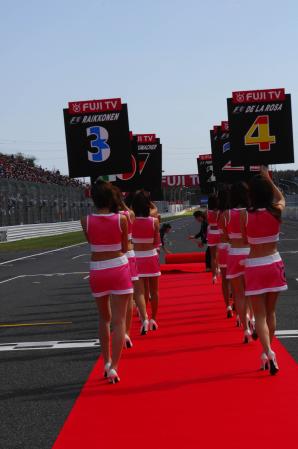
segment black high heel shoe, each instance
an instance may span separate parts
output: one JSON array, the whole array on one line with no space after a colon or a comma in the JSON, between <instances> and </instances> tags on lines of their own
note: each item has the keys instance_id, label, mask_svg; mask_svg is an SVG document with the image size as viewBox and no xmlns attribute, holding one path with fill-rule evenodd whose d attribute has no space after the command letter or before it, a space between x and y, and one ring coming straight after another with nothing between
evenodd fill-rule
<instances>
[{"instance_id":1,"label":"black high heel shoe","mask_svg":"<svg viewBox=\"0 0 298 449\"><path fill-rule=\"evenodd\" d=\"M133 347L133 344L129 336L130 335L125 334L124 348L125 347L127 349L129 349Z\"/></svg>"},{"instance_id":2,"label":"black high heel shoe","mask_svg":"<svg viewBox=\"0 0 298 449\"><path fill-rule=\"evenodd\" d=\"M273 375L277 374L279 370L275 353L271 350L269 350L268 355L269 362L269 366L270 374Z\"/></svg>"}]
</instances>

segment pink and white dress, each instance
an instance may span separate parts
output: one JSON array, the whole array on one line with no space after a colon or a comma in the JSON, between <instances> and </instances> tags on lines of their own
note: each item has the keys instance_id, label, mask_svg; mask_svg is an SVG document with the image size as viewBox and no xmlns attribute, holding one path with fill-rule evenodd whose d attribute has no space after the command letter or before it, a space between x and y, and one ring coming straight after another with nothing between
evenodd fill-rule
<instances>
[{"instance_id":1,"label":"pink and white dress","mask_svg":"<svg viewBox=\"0 0 298 449\"><path fill-rule=\"evenodd\" d=\"M230 245L228 242L224 242L220 241L217 246L218 250L218 263L220 268L225 268L227 267L227 263L228 253ZM223 228L220 223L220 219L223 214L223 212L222 211L219 215L219 219L218 224L220 235L220 239L222 238L223 232ZM226 225L226 219L224 215L223 218L225 222L225 227Z\"/></svg>"},{"instance_id":2,"label":"pink and white dress","mask_svg":"<svg viewBox=\"0 0 298 449\"><path fill-rule=\"evenodd\" d=\"M155 277L161 275L160 271L159 260L158 254L156 248L144 251L135 251L136 260L138 275L140 277ZM136 218L132 226L132 238L133 244L142 243L149 243L153 245L154 243L155 228L154 224L156 219L150 216L148 217L136 217Z\"/></svg>"},{"instance_id":3,"label":"pink and white dress","mask_svg":"<svg viewBox=\"0 0 298 449\"><path fill-rule=\"evenodd\" d=\"M245 295L248 296L258 295L269 292L278 292L287 290L287 283L285 275L285 271L283 262L278 252L268 256L253 258L247 258L245 262ZM279 239L280 223L270 212L265 209L259 209L252 212L248 212L247 217L246 229L248 242L254 245L261 245L266 243L277 242Z\"/></svg>"},{"instance_id":4,"label":"pink and white dress","mask_svg":"<svg viewBox=\"0 0 298 449\"><path fill-rule=\"evenodd\" d=\"M218 228L218 225L219 211L215 210L208 210L207 215L208 226L207 231L207 244L210 248L211 247L217 246L220 242L220 232Z\"/></svg>"},{"instance_id":5,"label":"pink and white dress","mask_svg":"<svg viewBox=\"0 0 298 449\"><path fill-rule=\"evenodd\" d=\"M92 294L95 298L98 298L112 294L117 295L123 295L133 293L133 289L127 256L123 256L101 261L90 261L90 276L89 280ZM87 216L86 223L86 231L91 252L121 251L122 243L122 232L120 222L120 214L111 213L109 214L92 214Z\"/></svg>"},{"instance_id":6,"label":"pink and white dress","mask_svg":"<svg viewBox=\"0 0 298 449\"><path fill-rule=\"evenodd\" d=\"M131 276L131 281L135 281L139 279L137 268L136 258L134 250L128 250L126 254L129 264ZM132 242L132 224L129 211L125 210L120 212L126 216L128 224L128 240Z\"/></svg>"},{"instance_id":7,"label":"pink and white dress","mask_svg":"<svg viewBox=\"0 0 298 449\"><path fill-rule=\"evenodd\" d=\"M227 270L226 279L232 279L244 275L244 262L248 255L250 251L250 247L238 247L234 248L229 246L227 261ZM235 208L228 211L228 217L226 226L229 238L230 239L242 239L242 236L240 224L240 214L242 210L245 210L245 208L241 208L237 209Z\"/></svg>"}]
</instances>

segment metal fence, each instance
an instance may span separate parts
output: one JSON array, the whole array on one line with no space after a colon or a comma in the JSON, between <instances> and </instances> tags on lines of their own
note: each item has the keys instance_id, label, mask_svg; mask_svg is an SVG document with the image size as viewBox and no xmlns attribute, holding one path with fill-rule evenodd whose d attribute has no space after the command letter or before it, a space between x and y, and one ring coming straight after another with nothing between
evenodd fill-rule
<instances>
[{"instance_id":1,"label":"metal fence","mask_svg":"<svg viewBox=\"0 0 298 449\"><path fill-rule=\"evenodd\" d=\"M76 220L79 220L82 215L86 215L92 211L92 200L85 197L84 189L67 186L62 186L51 184L40 184L13 180L5 179L0 179L0 226L11 226L23 224L49 223Z\"/></svg>"}]
</instances>

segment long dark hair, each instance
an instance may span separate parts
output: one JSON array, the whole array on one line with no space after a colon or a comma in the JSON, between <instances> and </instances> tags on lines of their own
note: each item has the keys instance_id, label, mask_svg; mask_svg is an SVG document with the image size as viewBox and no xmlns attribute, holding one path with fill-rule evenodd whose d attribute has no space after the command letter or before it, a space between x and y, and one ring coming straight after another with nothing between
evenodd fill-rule
<instances>
[{"instance_id":1,"label":"long dark hair","mask_svg":"<svg viewBox=\"0 0 298 449\"><path fill-rule=\"evenodd\" d=\"M274 193L272 185L270 181L260 174L255 176L250 180L249 185L249 194L251 206L251 211L254 211L260 208L264 208L268 210L277 220L281 221L281 211L274 206Z\"/></svg>"},{"instance_id":2,"label":"long dark hair","mask_svg":"<svg viewBox=\"0 0 298 449\"><path fill-rule=\"evenodd\" d=\"M216 194L214 193L213 193L209 195L208 200L208 209L211 210L217 210L218 208L218 198Z\"/></svg>"},{"instance_id":3,"label":"long dark hair","mask_svg":"<svg viewBox=\"0 0 298 449\"><path fill-rule=\"evenodd\" d=\"M136 217L148 217L150 214L150 207L151 203L150 200L146 194L143 190L138 190L135 194L132 201L132 205L131 205Z\"/></svg>"},{"instance_id":4,"label":"long dark hair","mask_svg":"<svg viewBox=\"0 0 298 449\"><path fill-rule=\"evenodd\" d=\"M235 183L231 186L230 195L230 204L231 208L248 208L249 206L249 199L248 186L246 182L242 181Z\"/></svg>"},{"instance_id":5,"label":"long dark hair","mask_svg":"<svg viewBox=\"0 0 298 449\"><path fill-rule=\"evenodd\" d=\"M229 187L225 184L223 185L222 185L218 192L218 210L220 210L222 212L230 208L230 194Z\"/></svg>"},{"instance_id":6,"label":"long dark hair","mask_svg":"<svg viewBox=\"0 0 298 449\"><path fill-rule=\"evenodd\" d=\"M91 191L91 196L95 205L97 209L107 208L111 212L118 213L120 204L115 193L114 186L110 183L99 179L92 184Z\"/></svg>"}]
</instances>

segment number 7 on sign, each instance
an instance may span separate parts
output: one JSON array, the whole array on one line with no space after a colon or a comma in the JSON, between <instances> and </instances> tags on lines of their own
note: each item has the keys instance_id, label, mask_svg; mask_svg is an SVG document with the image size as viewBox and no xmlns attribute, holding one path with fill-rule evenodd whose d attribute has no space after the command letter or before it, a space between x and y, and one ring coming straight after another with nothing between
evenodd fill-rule
<instances>
[{"instance_id":1,"label":"number 7 on sign","mask_svg":"<svg viewBox=\"0 0 298 449\"><path fill-rule=\"evenodd\" d=\"M270 151L270 145L276 143L276 137L270 135L269 122L269 115L263 115L257 117L244 137L244 141L245 145L259 145L259 151ZM253 135L257 132L257 135Z\"/></svg>"}]
</instances>

